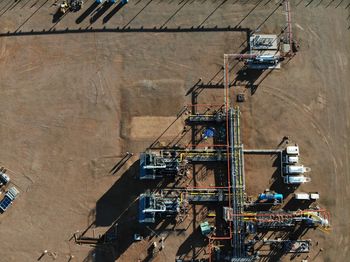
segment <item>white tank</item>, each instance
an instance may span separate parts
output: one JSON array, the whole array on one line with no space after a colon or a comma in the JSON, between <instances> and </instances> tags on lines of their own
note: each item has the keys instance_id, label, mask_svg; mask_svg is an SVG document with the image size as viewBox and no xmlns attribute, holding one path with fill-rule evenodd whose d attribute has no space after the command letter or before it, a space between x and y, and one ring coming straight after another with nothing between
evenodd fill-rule
<instances>
[{"instance_id":1,"label":"white tank","mask_svg":"<svg viewBox=\"0 0 350 262\"><path fill-rule=\"evenodd\" d=\"M286 153L289 155L299 155L299 148L296 144L295 146L287 146L286 149Z\"/></svg>"},{"instance_id":2,"label":"white tank","mask_svg":"<svg viewBox=\"0 0 350 262\"><path fill-rule=\"evenodd\" d=\"M305 167L302 165L287 165L285 168L285 173L288 174L301 174L311 171L311 169L307 167Z\"/></svg>"},{"instance_id":3,"label":"white tank","mask_svg":"<svg viewBox=\"0 0 350 262\"><path fill-rule=\"evenodd\" d=\"M294 198L298 200L308 200L310 199L310 195L307 193L294 193Z\"/></svg>"},{"instance_id":4,"label":"white tank","mask_svg":"<svg viewBox=\"0 0 350 262\"><path fill-rule=\"evenodd\" d=\"M284 183L287 184L299 184L306 183L311 181L311 178L303 176L285 176L284 179Z\"/></svg>"},{"instance_id":5,"label":"white tank","mask_svg":"<svg viewBox=\"0 0 350 262\"><path fill-rule=\"evenodd\" d=\"M311 193L310 194L310 199L314 200L318 200L320 197L318 192L313 192Z\"/></svg>"}]
</instances>

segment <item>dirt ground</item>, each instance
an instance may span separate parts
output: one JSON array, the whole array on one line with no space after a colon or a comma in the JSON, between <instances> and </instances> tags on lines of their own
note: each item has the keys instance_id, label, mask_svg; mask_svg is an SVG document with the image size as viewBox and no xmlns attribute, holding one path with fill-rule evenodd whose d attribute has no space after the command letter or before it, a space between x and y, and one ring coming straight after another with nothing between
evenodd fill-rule
<instances>
[{"instance_id":1,"label":"dirt ground","mask_svg":"<svg viewBox=\"0 0 350 262\"><path fill-rule=\"evenodd\" d=\"M279 33L283 27L285 16L277 1L144 0L130 0L128 5L95 6L92 1L86 1L83 10L57 18L53 0L2 0L0 4L0 114L1 164L14 172L9 175L21 192L14 204L8 211L0 216L1 261L36 261L45 249L49 251L40 261L52 261L57 254L56 261L136 261L146 257L147 242L132 243L130 234L121 239L117 254L108 249L97 250L87 245L76 245L72 239L74 233L92 227L108 227L122 215L124 223L138 230L135 220L137 196L154 185L137 181L138 153L143 151L165 130L184 105L192 102L188 92L201 77L202 82L215 84L222 81L223 54L241 52L246 46L247 32L256 30L263 33ZM349 140L350 132L350 66L349 1L305 1L292 1L293 31L301 47L297 55L279 70L257 80L255 91L243 88L247 101L240 105L242 110L243 142L246 148L276 148L284 135L288 135L300 145L302 162L312 168L311 181L304 190L317 191L321 194L320 204L331 212L332 233L312 232L308 236L319 242L310 255L311 261L347 261L350 254L349 226L350 210ZM180 230L169 233L164 251L159 254L155 261L174 261L175 257L190 254L193 246L200 248L204 244L196 231L198 220ZM254 176L254 184L269 183L274 171L271 158L247 159L246 175ZM223 103L223 93L221 88L207 88L200 93L199 103ZM118 172L110 172L127 151L135 153ZM175 130L164 134L161 140L171 140L183 127L176 125ZM173 226L160 224L156 227L162 231ZM252 194L259 193L251 184ZM151 121L149 131L146 123Z\"/></svg>"}]
</instances>

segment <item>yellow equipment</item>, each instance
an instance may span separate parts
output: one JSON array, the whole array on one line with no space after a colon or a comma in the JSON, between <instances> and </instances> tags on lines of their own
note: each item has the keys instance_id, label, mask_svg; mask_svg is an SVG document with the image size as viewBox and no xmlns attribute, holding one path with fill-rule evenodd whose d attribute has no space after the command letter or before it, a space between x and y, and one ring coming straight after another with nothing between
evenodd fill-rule
<instances>
[{"instance_id":1,"label":"yellow equipment","mask_svg":"<svg viewBox=\"0 0 350 262\"><path fill-rule=\"evenodd\" d=\"M70 8L69 5L67 1L62 1L64 2L60 4L60 12L63 14L65 14L69 9Z\"/></svg>"}]
</instances>

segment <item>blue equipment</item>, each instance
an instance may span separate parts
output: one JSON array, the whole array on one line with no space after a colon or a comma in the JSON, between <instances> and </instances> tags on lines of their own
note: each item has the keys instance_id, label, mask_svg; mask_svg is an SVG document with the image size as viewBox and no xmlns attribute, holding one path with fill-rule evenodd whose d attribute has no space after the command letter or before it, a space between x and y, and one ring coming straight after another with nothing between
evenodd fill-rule
<instances>
[{"instance_id":1,"label":"blue equipment","mask_svg":"<svg viewBox=\"0 0 350 262\"><path fill-rule=\"evenodd\" d=\"M258 200L260 201L267 200L273 200L277 201L282 202L283 198L283 195L282 194L274 193L263 193L259 194Z\"/></svg>"}]
</instances>

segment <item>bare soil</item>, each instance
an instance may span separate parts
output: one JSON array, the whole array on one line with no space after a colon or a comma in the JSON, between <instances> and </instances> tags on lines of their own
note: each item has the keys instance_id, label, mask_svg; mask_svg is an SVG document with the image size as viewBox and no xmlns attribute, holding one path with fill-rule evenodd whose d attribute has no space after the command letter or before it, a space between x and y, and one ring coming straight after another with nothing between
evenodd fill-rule
<instances>
[{"instance_id":1,"label":"bare soil","mask_svg":"<svg viewBox=\"0 0 350 262\"><path fill-rule=\"evenodd\" d=\"M0 111L1 164L12 171L11 179L21 192L13 206L0 217L1 261L36 261L45 249L51 252L40 261L51 261L55 255L57 261L79 261L136 261L147 258L147 248L156 238L136 243L132 241L132 232L139 232L149 236L151 231L136 224L137 196L155 184L137 181L138 155L158 138L184 105L191 103L190 90L199 79L213 87L202 89L198 98L199 103L223 103L223 90L214 86L222 81L223 53L239 53L245 49L248 29L266 33L280 33L285 17L282 8L278 8L277 1L181 1L135 0L122 7L115 5L107 7L94 6L92 1L86 1L83 9L76 13L69 13L57 20L54 16L58 7L50 0L5 0L0 3ZM332 233L328 234L317 231L308 233L307 237L319 242L310 255L310 261L347 261L350 254L349 246L350 190L349 174L350 98L350 66L349 1L292 1L294 35L301 47L297 55L279 70L259 77L255 82L255 90L243 88L231 89L245 93L247 101L240 105L242 113L243 142L246 148L276 148L284 135L288 135L300 145L303 165L313 168L310 174L312 181L300 190L317 191L321 194L320 204L331 212ZM153 261L173 261L176 256L191 257L195 254L203 254L202 247L206 245L198 230L201 207L196 207L181 226L172 231L173 225L161 223L155 227L157 233L166 232L165 248ZM87 245L75 245L72 234L90 228L107 228L117 220L122 238L116 248L94 248ZM256 194L268 186L274 171L272 158L253 157L245 162L250 194ZM116 173L110 171L127 151L135 153ZM177 126L161 139L168 141L182 128ZM238 64L232 71L231 80L237 74Z\"/></svg>"}]
</instances>

